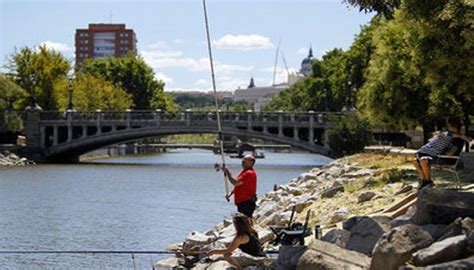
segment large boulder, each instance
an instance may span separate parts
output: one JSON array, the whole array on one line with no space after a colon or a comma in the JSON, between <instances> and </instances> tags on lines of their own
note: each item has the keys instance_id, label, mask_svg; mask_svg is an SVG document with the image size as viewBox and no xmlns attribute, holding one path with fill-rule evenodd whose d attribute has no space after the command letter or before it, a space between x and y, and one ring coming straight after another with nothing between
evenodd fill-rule
<instances>
[{"instance_id":1,"label":"large boulder","mask_svg":"<svg viewBox=\"0 0 474 270\"><path fill-rule=\"evenodd\" d=\"M372 254L372 260L370 265L370 269L375 270L381 269L390 270L395 270L409 260L414 252L430 245L433 241L431 236L423 230L415 225L409 224L397 227L391 230L380 238L375 247Z\"/></svg>"},{"instance_id":2,"label":"large boulder","mask_svg":"<svg viewBox=\"0 0 474 270\"><path fill-rule=\"evenodd\" d=\"M317 179L317 175L316 175L312 173L304 173L302 174L297 177L297 181L300 182L305 182L311 180L315 180Z\"/></svg>"},{"instance_id":3,"label":"large boulder","mask_svg":"<svg viewBox=\"0 0 474 270\"><path fill-rule=\"evenodd\" d=\"M433 240L438 241L446 232L446 230L448 226L443 224L427 224L423 225L419 225L418 227L424 230L430 234L433 239Z\"/></svg>"},{"instance_id":4,"label":"large boulder","mask_svg":"<svg viewBox=\"0 0 474 270\"><path fill-rule=\"evenodd\" d=\"M297 267L298 270L318 270L341 269L366 269L369 267L370 259L368 256L357 252L344 249L336 245L319 240L315 240L304 253L299 260Z\"/></svg>"},{"instance_id":5,"label":"large boulder","mask_svg":"<svg viewBox=\"0 0 474 270\"><path fill-rule=\"evenodd\" d=\"M426 270L444 270L448 269L463 270L470 270L474 269L474 255L470 257L465 259L457 260L449 262L433 265L423 268Z\"/></svg>"},{"instance_id":6,"label":"large boulder","mask_svg":"<svg viewBox=\"0 0 474 270\"><path fill-rule=\"evenodd\" d=\"M468 217L466 218L458 218L446 228L443 235L438 239L441 240L451 237L463 234L468 234L469 232L474 230L474 220Z\"/></svg>"},{"instance_id":7,"label":"large boulder","mask_svg":"<svg viewBox=\"0 0 474 270\"><path fill-rule=\"evenodd\" d=\"M300 195L302 196L297 196L290 199L289 203L291 208L295 207L295 211L298 213L301 213L306 207L310 206L317 197L316 196L306 195Z\"/></svg>"},{"instance_id":8,"label":"large boulder","mask_svg":"<svg viewBox=\"0 0 474 270\"><path fill-rule=\"evenodd\" d=\"M358 197L358 203L362 203L370 200L376 195L376 193L369 191L365 191L367 192L362 192Z\"/></svg>"},{"instance_id":9,"label":"large boulder","mask_svg":"<svg viewBox=\"0 0 474 270\"><path fill-rule=\"evenodd\" d=\"M178 258L172 257L170 258L164 259L154 264L154 269L159 270L183 270L187 268L180 266L180 261Z\"/></svg>"},{"instance_id":10,"label":"large boulder","mask_svg":"<svg viewBox=\"0 0 474 270\"><path fill-rule=\"evenodd\" d=\"M330 198L334 197L337 193L342 192L344 192L344 186L340 185L335 187L329 188L325 190L321 193L321 198Z\"/></svg>"},{"instance_id":11,"label":"large boulder","mask_svg":"<svg viewBox=\"0 0 474 270\"><path fill-rule=\"evenodd\" d=\"M469 217L474 218L474 193L470 192L464 192L453 190L438 189L426 188L419 191L416 206L416 211L412 219L415 224L449 224L459 217Z\"/></svg>"},{"instance_id":12,"label":"large boulder","mask_svg":"<svg viewBox=\"0 0 474 270\"><path fill-rule=\"evenodd\" d=\"M273 213L280 209L280 207L277 202L271 201L265 201L265 202L260 204L257 208L254 215L258 220L262 220L266 218Z\"/></svg>"},{"instance_id":13,"label":"large boulder","mask_svg":"<svg viewBox=\"0 0 474 270\"><path fill-rule=\"evenodd\" d=\"M340 229L333 229L325 234L321 239L323 241L335 244L341 248L345 248L350 237L350 232L346 230Z\"/></svg>"},{"instance_id":14,"label":"large boulder","mask_svg":"<svg viewBox=\"0 0 474 270\"><path fill-rule=\"evenodd\" d=\"M203 246L208 244L217 240L217 238L216 237L193 231L187 237L185 241L184 247L187 249L190 249L196 246Z\"/></svg>"},{"instance_id":15,"label":"large boulder","mask_svg":"<svg viewBox=\"0 0 474 270\"><path fill-rule=\"evenodd\" d=\"M391 226L391 218L384 216L377 216L373 217L364 216L360 217L354 217L350 219L343 223L343 229L350 231L350 236L346 246L346 248L352 250L366 254L370 255L376 243L382 235L386 232L390 230Z\"/></svg>"},{"instance_id":16,"label":"large boulder","mask_svg":"<svg viewBox=\"0 0 474 270\"><path fill-rule=\"evenodd\" d=\"M330 218L330 223L337 223L342 221L345 220L349 213L349 208L347 207L342 207L340 208L334 212Z\"/></svg>"},{"instance_id":17,"label":"large boulder","mask_svg":"<svg viewBox=\"0 0 474 270\"><path fill-rule=\"evenodd\" d=\"M460 235L449 238L443 240L435 243L428 247L420 250L413 254L413 263L417 266L424 266L446 262L463 258L469 255L467 248L467 239L466 235Z\"/></svg>"},{"instance_id":18,"label":"large boulder","mask_svg":"<svg viewBox=\"0 0 474 270\"><path fill-rule=\"evenodd\" d=\"M305 246L281 246L278 253L278 257L276 265L276 269L279 270L291 270L296 269L298 262L300 258L307 249L307 247Z\"/></svg>"}]
</instances>

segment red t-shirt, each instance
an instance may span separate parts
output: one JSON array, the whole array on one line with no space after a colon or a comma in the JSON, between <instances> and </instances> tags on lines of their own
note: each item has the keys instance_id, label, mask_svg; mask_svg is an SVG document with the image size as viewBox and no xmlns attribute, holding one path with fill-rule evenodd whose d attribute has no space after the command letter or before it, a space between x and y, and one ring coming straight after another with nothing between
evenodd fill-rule
<instances>
[{"instance_id":1,"label":"red t-shirt","mask_svg":"<svg viewBox=\"0 0 474 270\"><path fill-rule=\"evenodd\" d=\"M234 201L236 205L242 202L247 201L253 198L256 194L256 180L257 182L256 172L252 169L247 169L249 170L244 170L238 175L237 180L243 182L243 184L234 188Z\"/></svg>"}]
</instances>

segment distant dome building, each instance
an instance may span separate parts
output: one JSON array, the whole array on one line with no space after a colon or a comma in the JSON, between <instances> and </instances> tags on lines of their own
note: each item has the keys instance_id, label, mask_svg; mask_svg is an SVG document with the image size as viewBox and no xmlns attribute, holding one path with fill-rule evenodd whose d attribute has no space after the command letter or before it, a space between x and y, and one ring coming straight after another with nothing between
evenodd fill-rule
<instances>
[{"instance_id":1,"label":"distant dome building","mask_svg":"<svg viewBox=\"0 0 474 270\"><path fill-rule=\"evenodd\" d=\"M312 69L313 53L312 48L310 45L308 56L302 60L301 66L300 73L306 77L312 74Z\"/></svg>"},{"instance_id":2,"label":"distant dome building","mask_svg":"<svg viewBox=\"0 0 474 270\"><path fill-rule=\"evenodd\" d=\"M312 74L312 70L313 52L310 45L308 56L302 60L300 72L288 72L287 82L269 86L256 86L253 76L251 78L248 87L244 89L239 88L235 90L234 95L234 101L245 101L249 103L252 107L254 111L260 111L263 105L271 101L273 97L277 95L282 91L286 89L293 84L298 81Z\"/></svg>"},{"instance_id":3,"label":"distant dome building","mask_svg":"<svg viewBox=\"0 0 474 270\"><path fill-rule=\"evenodd\" d=\"M250 80L250 82L247 88L250 89L251 88L255 88L255 85L253 75Z\"/></svg>"}]
</instances>

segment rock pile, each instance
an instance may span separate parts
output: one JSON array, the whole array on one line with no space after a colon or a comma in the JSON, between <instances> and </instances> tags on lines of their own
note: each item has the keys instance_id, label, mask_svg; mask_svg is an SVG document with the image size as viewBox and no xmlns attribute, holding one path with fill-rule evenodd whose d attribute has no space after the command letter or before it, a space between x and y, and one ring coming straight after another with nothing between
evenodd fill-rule
<instances>
[{"instance_id":1,"label":"rock pile","mask_svg":"<svg viewBox=\"0 0 474 270\"><path fill-rule=\"evenodd\" d=\"M23 166L27 165L34 164L34 162L25 158L18 157L17 155L8 151L2 151L4 152L0 153L0 166Z\"/></svg>"},{"instance_id":2,"label":"rock pile","mask_svg":"<svg viewBox=\"0 0 474 270\"><path fill-rule=\"evenodd\" d=\"M339 227L331 230L326 229L326 233L319 241L311 237L306 240L307 246L279 248L279 258L254 258L237 251L232 255L248 269L393 269L419 267L429 267L426 269L439 269L438 267L453 267L457 269L473 269L474 261L474 193L439 189L426 189L419 193L417 202L404 215L393 218L382 213L375 215L367 215L379 201L385 206L412 191L412 186L400 183L386 183L376 189L378 179L384 175L377 167L371 169L355 164L349 164L346 159L339 159L323 168L316 168L292 180L287 184L275 186L273 191L266 194L257 201L257 209L254 214L254 223L261 241L266 249L277 249L268 243L275 237L268 226L284 226L288 224L292 208L295 207L301 222L308 209L321 211L310 221L310 225L322 224L326 227ZM168 249L181 248L192 251L204 251L216 248L224 248L233 239L235 232L230 219L226 219L205 233L191 232L182 244L176 244ZM155 265L156 269L234 269L219 256L194 255L165 259ZM360 191L354 188L356 184L360 186Z\"/></svg>"}]
</instances>

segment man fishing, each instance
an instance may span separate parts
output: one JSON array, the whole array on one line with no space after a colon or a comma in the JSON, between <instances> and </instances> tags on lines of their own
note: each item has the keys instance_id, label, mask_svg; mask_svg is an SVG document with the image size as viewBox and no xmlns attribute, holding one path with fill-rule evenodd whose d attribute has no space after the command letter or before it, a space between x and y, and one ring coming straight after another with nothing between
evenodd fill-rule
<instances>
[{"instance_id":1,"label":"man fishing","mask_svg":"<svg viewBox=\"0 0 474 270\"><path fill-rule=\"evenodd\" d=\"M247 155L243 157L241 165L243 169L237 177L238 178L233 177L229 169L225 166L223 169L225 176L234 187L226 196L227 201L234 194L234 202L237 207L237 211L251 218L256 207L256 199L257 177L256 173L253 167L255 163L255 158L251 155Z\"/></svg>"}]
</instances>

